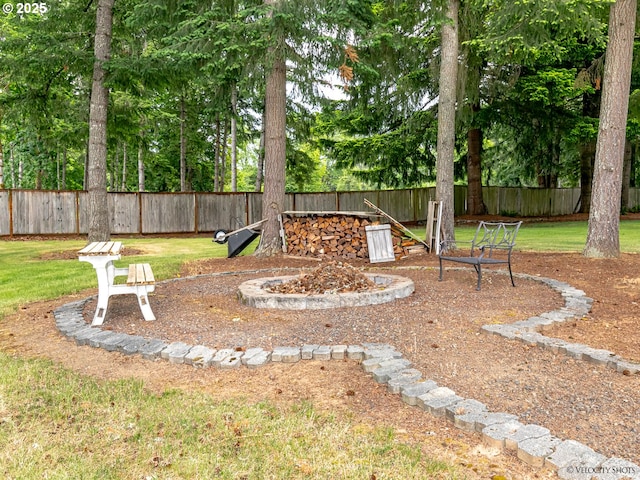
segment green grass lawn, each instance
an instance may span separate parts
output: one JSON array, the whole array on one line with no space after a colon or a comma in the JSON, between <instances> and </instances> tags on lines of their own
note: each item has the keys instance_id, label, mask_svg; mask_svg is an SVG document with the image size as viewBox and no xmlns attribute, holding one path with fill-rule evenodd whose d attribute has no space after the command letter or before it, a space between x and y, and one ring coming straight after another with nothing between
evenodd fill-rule
<instances>
[{"instance_id":1,"label":"green grass lawn","mask_svg":"<svg viewBox=\"0 0 640 480\"><path fill-rule=\"evenodd\" d=\"M303 402L291 407L281 407L265 402L251 403L240 399L225 402L213 401L205 394L170 389L161 394L150 394L138 380L100 381L74 373L42 360L20 360L0 353L0 414L0 470L5 478L22 479L249 479L322 479L411 478L460 479L453 467L425 456L417 446L398 441L393 430L386 428L367 428L346 418L316 411L311 404Z\"/></svg>"},{"instance_id":2,"label":"green grass lawn","mask_svg":"<svg viewBox=\"0 0 640 480\"><path fill-rule=\"evenodd\" d=\"M264 402L252 403L241 398L227 402L217 402L203 394L170 389L161 395L150 394L138 380L100 381L64 369L45 360L25 360L0 352L0 470L5 478L28 479L55 478L146 479L272 479L379 478L462 478L454 467L425 455L418 446L399 441L392 429L366 427L346 417L317 412L311 404L303 402L286 408ZM44 260L51 253L75 252L85 244L81 241L0 241L0 288L0 320L22 305L39 300L51 299L95 287L95 274L90 264L77 261L72 254L69 260ZM227 247L201 238L121 238L126 248L141 250L145 255L123 257L122 265L143 260L151 262L158 281L176 276L185 261L227 256ZM255 243L244 253L251 253Z\"/></svg>"},{"instance_id":3,"label":"green grass lawn","mask_svg":"<svg viewBox=\"0 0 640 480\"><path fill-rule=\"evenodd\" d=\"M555 252L582 252L586 242L588 228L586 222L542 222L540 223L527 223L522 225L518 233L515 249L520 251ZM640 221L621 221L619 230L620 246L622 253L640 253ZM476 230L477 224L464 225L456 228L456 240L463 241L471 241ZM415 231L424 238L424 231Z\"/></svg>"},{"instance_id":4,"label":"green grass lawn","mask_svg":"<svg viewBox=\"0 0 640 480\"><path fill-rule=\"evenodd\" d=\"M100 381L71 372L44 360L25 360L0 352L0 470L5 478L193 479L330 478L462 478L458 468L431 458L417 446L400 441L392 429L358 427L350 418L319 413L308 402L285 408L267 403L252 403L240 398L230 403L217 402L203 394L170 390L161 395L149 394L138 381ZM0 241L0 331L3 318L25 304L40 300L53 299L97 286L91 264L80 262L72 256L67 260L43 260L50 253L76 251L85 244L81 240ZM122 238L125 247L145 252L140 256L126 256L121 265L144 260L151 263L158 281L177 276L184 261L227 256L227 246L213 243L210 238ZM586 238L587 222L525 224L521 229L517 241L519 250L581 252ZM640 253L640 222L624 221L620 228L621 249L625 252ZM456 229L457 240L469 240L475 230L474 225Z\"/></svg>"},{"instance_id":5,"label":"green grass lawn","mask_svg":"<svg viewBox=\"0 0 640 480\"><path fill-rule=\"evenodd\" d=\"M41 260L48 255L55 253L76 251L83 247L86 242L81 241L48 240L44 241L0 241L0 289L2 293L0 300L0 319L8 313L17 309L19 305L35 301L55 298L87 289L96 287L96 277L93 269L89 263L78 261L76 257L66 260ZM154 274L158 280L176 277L183 263L192 260L215 257L227 257L227 246L212 242L210 238L199 237L181 238L118 238L125 245L125 254L127 248L144 252L144 256L124 256L116 265L123 266L144 260L152 263Z\"/></svg>"}]
</instances>

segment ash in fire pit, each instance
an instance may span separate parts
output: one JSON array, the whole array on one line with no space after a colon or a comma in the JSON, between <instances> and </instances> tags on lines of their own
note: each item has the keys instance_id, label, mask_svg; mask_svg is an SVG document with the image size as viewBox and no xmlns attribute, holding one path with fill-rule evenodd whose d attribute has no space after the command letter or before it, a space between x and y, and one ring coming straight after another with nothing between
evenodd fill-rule
<instances>
[{"instance_id":1,"label":"ash in fire pit","mask_svg":"<svg viewBox=\"0 0 640 480\"><path fill-rule=\"evenodd\" d=\"M326 309L331 308L361 306L384 303L408 296L415 291L413 281L405 277L378 273L374 274L363 273L349 265L331 262L305 275L262 278L248 281L241 284L238 290L238 298L244 304L258 308L293 309Z\"/></svg>"}]
</instances>

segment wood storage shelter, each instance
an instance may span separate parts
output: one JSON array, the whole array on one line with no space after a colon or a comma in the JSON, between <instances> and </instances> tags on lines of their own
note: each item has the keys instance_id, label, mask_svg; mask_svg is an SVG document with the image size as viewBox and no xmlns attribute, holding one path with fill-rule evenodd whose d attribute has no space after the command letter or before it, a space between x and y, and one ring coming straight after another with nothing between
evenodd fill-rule
<instances>
[{"instance_id":1,"label":"wood storage shelter","mask_svg":"<svg viewBox=\"0 0 640 480\"><path fill-rule=\"evenodd\" d=\"M285 211L280 215L283 252L291 255L305 257L356 259L369 259L369 250L366 231L366 226L380 225L382 216L371 212L333 212L311 211ZM401 230L391 225L392 240L394 253L396 258L407 255L418 244L413 239L407 238ZM417 247L422 250L422 246Z\"/></svg>"}]
</instances>

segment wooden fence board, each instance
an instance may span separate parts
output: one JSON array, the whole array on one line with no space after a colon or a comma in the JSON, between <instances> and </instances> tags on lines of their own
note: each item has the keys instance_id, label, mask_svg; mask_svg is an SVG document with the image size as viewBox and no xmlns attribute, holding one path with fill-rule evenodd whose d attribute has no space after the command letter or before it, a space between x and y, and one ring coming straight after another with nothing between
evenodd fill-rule
<instances>
[{"instance_id":1,"label":"wooden fence board","mask_svg":"<svg viewBox=\"0 0 640 480\"><path fill-rule=\"evenodd\" d=\"M405 190L386 190L378 192L378 203L372 202L375 204L398 222L405 223L414 222L411 190Z\"/></svg>"},{"instance_id":2,"label":"wooden fence board","mask_svg":"<svg viewBox=\"0 0 640 480\"><path fill-rule=\"evenodd\" d=\"M13 233L17 235L36 234L75 234L77 229L76 214L76 192L36 191L14 190L12 194L13 212Z\"/></svg>"},{"instance_id":3,"label":"wooden fence board","mask_svg":"<svg viewBox=\"0 0 640 480\"><path fill-rule=\"evenodd\" d=\"M262 194L253 192L237 193L126 193L120 192L107 195L111 214L111 232L115 234L212 232L219 228L230 230L262 220ZM88 193L77 191L0 190L0 235L55 234L86 234L88 230ZM285 196L285 210L310 211L369 211L364 202L365 198L400 222L425 222L429 200L435 199L435 187L390 191L372 191L289 194ZM507 213L528 217L572 214L578 203L580 188L558 189L483 187L483 198L489 214L497 215ZM458 186L454 187L455 215L466 213L466 186ZM640 206L640 189L632 188L629 193L629 209Z\"/></svg>"},{"instance_id":4,"label":"wooden fence board","mask_svg":"<svg viewBox=\"0 0 640 480\"><path fill-rule=\"evenodd\" d=\"M175 193L171 194L159 193L143 193L141 197L142 221L142 233L148 234L157 233L190 233L195 232L195 217L194 213L195 199L193 193L179 194Z\"/></svg>"},{"instance_id":5,"label":"wooden fence board","mask_svg":"<svg viewBox=\"0 0 640 480\"><path fill-rule=\"evenodd\" d=\"M262 220L262 193L247 193L247 218L248 216L247 224L251 224L256 222Z\"/></svg>"},{"instance_id":6,"label":"wooden fence board","mask_svg":"<svg viewBox=\"0 0 640 480\"><path fill-rule=\"evenodd\" d=\"M467 187L462 185L454 185L454 215L457 216L466 214L467 210ZM433 190L433 196L435 200L435 187Z\"/></svg>"},{"instance_id":7,"label":"wooden fence board","mask_svg":"<svg viewBox=\"0 0 640 480\"><path fill-rule=\"evenodd\" d=\"M78 192L78 210L79 232L81 234L88 234L88 204L88 194L86 191Z\"/></svg>"},{"instance_id":8,"label":"wooden fence board","mask_svg":"<svg viewBox=\"0 0 640 480\"><path fill-rule=\"evenodd\" d=\"M628 208L630 209L637 208L640 204L640 188L630 188L629 190L628 203Z\"/></svg>"},{"instance_id":9,"label":"wooden fence board","mask_svg":"<svg viewBox=\"0 0 640 480\"><path fill-rule=\"evenodd\" d=\"M10 205L9 206L10 195L10 191L0 191L0 236L9 235L11 234L11 227L9 211Z\"/></svg>"},{"instance_id":10,"label":"wooden fence board","mask_svg":"<svg viewBox=\"0 0 640 480\"><path fill-rule=\"evenodd\" d=\"M116 234L140 233L140 199L138 193L127 193L119 192L108 194L108 202L111 215L110 223L111 233Z\"/></svg>"},{"instance_id":11,"label":"wooden fence board","mask_svg":"<svg viewBox=\"0 0 640 480\"><path fill-rule=\"evenodd\" d=\"M292 210L297 211L337 211L337 207L336 192L330 192L328 193L299 193L293 194L293 203Z\"/></svg>"},{"instance_id":12,"label":"wooden fence board","mask_svg":"<svg viewBox=\"0 0 640 480\"><path fill-rule=\"evenodd\" d=\"M246 193L247 197L248 213L248 224L252 224L260 221L263 219L262 210L262 193L250 192ZM285 194L285 202L284 211L292 211L294 203L293 194Z\"/></svg>"},{"instance_id":13,"label":"wooden fence board","mask_svg":"<svg viewBox=\"0 0 640 480\"><path fill-rule=\"evenodd\" d=\"M358 212L369 211L368 207L364 203L364 198L376 205L378 204L378 196L376 191L358 191L356 192L337 192L338 201L337 210L340 211L354 211Z\"/></svg>"},{"instance_id":14,"label":"wooden fence board","mask_svg":"<svg viewBox=\"0 0 640 480\"><path fill-rule=\"evenodd\" d=\"M482 189L483 201L486 207L488 214L495 215L499 207L499 195L498 197L499 190L495 187L483 187Z\"/></svg>"},{"instance_id":15,"label":"wooden fence board","mask_svg":"<svg viewBox=\"0 0 640 480\"><path fill-rule=\"evenodd\" d=\"M510 215L521 210L522 204L522 192L512 188L505 188L500 190L500 203L501 209L499 213L500 214ZM537 196L537 192L531 190L529 198L525 201L528 206L534 200L534 197Z\"/></svg>"},{"instance_id":16,"label":"wooden fence board","mask_svg":"<svg viewBox=\"0 0 640 480\"><path fill-rule=\"evenodd\" d=\"M141 233L140 218L140 202L139 193L135 192L110 192L107 197L109 210L111 214L110 219L110 225L111 233L116 234L137 234ZM78 208L79 234L87 234L89 227L89 196L87 191L78 192Z\"/></svg>"},{"instance_id":17,"label":"wooden fence board","mask_svg":"<svg viewBox=\"0 0 640 480\"><path fill-rule=\"evenodd\" d=\"M246 195L243 193L227 193L223 194L207 193L197 193L196 196L198 206L197 219L198 232L213 232L220 229L231 231L247 225L246 202Z\"/></svg>"},{"instance_id":18,"label":"wooden fence board","mask_svg":"<svg viewBox=\"0 0 640 480\"><path fill-rule=\"evenodd\" d=\"M570 214L574 213L580 199L580 188L572 188L570 189L552 189L550 193L553 195L553 201L550 214L553 216L557 215Z\"/></svg>"},{"instance_id":19,"label":"wooden fence board","mask_svg":"<svg viewBox=\"0 0 640 480\"><path fill-rule=\"evenodd\" d=\"M483 187L483 198L489 214L498 215L506 213L528 217L558 215L565 215L573 213L580 196L580 188L563 189L522 188L510 187Z\"/></svg>"},{"instance_id":20,"label":"wooden fence board","mask_svg":"<svg viewBox=\"0 0 640 480\"><path fill-rule=\"evenodd\" d=\"M435 188L431 187L427 188L421 188L413 190L412 198L413 216L416 222L424 222L427 218L429 201L433 201L435 198Z\"/></svg>"}]
</instances>

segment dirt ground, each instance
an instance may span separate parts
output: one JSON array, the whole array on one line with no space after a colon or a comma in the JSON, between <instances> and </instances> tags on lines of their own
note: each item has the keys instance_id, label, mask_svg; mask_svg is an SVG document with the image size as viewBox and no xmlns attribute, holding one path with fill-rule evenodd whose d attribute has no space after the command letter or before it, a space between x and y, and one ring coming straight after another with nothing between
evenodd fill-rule
<instances>
[{"instance_id":1,"label":"dirt ground","mask_svg":"<svg viewBox=\"0 0 640 480\"><path fill-rule=\"evenodd\" d=\"M559 295L541 283L517 278L515 290L504 275L485 274L481 292L476 291L473 271L446 270L444 282L438 282L437 259L424 253L375 267L413 278L417 291L411 296L386 305L312 312L257 311L239 304L234 296L237 285L246 279L280 274L316 266L317 261L280 257L265 260L247 256L230 259L216 259L185 265L179 281L159 284L150 302L159 320L145 323L132 296L113 297L104 328L130 333L204 344L214 348L299 345L306 343L348 344L368 341L393 343L427 377L455 390L459 395L485 402L490 410L518 414L524 423L539 423L561 438L577 440L608 456L618 456L640 464L640 417L640 375L627 375L479 332L482 324L514 322L564 305ZM69 343L55 328L52 310L67 302L96 294L94 290L54 301L27 305L0 323L0 349L17 356L48 358L80 373L104 379L139 378L153 391L180 388L202 391L217 399L243 398L249 401L269 400L284 405L306 399L318 408L343 413L363 423L395 427L401 440L419 443L427 453L459 465L469 478L553 478L551 472L529 468L510 454L483 447L480 435L461 432L445 422L408 405L376 383L354 361L305 361L294 364L273 364L254 370L224 371L150 361ZM579 254L548 254L516 252L513 261L514 271L566 281L595 300L590 314L556 328L549 335L610 350L631 361L640 362L640 335L636 324L640 314L640 255L625 255L613 260L586 259ZM90 302L84 314L89 321L95 304ZM357 267L370 268L375 266L362 262ZM216 272L233 273L217 276Z\"/></svg>"}]
</instances>

